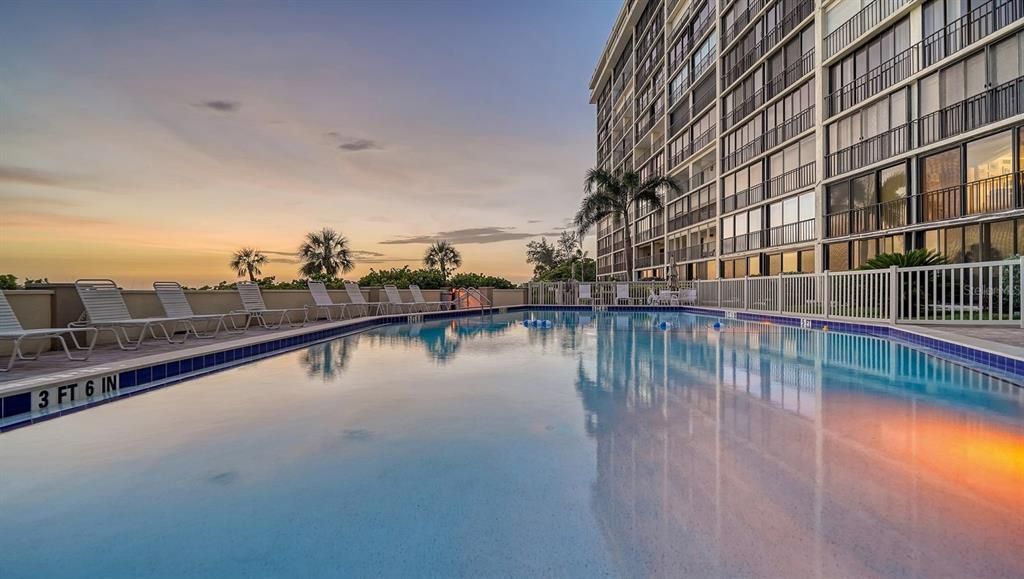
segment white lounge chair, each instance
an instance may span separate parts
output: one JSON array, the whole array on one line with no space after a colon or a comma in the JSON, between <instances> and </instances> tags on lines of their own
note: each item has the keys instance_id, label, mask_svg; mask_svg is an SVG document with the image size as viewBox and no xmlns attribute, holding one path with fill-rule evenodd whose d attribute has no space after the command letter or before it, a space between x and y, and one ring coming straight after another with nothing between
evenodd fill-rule
<instances>
[{"instance_id":1,"label":"white lounge chair","mask_svg":"<svg viewBox=\"0 0 1024 579\"><path fill-rule=\"evenodd\" d=\"M581 283L578 287L577 303L581 303L585 300L592 304L593 303L592 292L592 288L591 284L583 284Z\"/></svg>"},{"instance_id":2,"label":"white lounge chair","mask_svg":"<svg viewBox=\"0 0 1024 579\"><path fill-rule=\"evenodd\" d=\"M414 301L421 309L421 311L427 311L433 306L435 311L439 311L447 306L450 302L440 301L426 301L418 285L410 284L409 289L412 295Z\"/></svg>"},{"instance_id":3,"label":"white lounge chair","mask_svg":"<svg viewBox=\"0 0 1024 579\"><path fill-rule=\"evenodd\" d=\"M382 313L387 305L386 303L378 302L368 302L363 295L359 286L353 283L346 283L345 288L350 300L352 307L362 308L365 315L369 315L372 308L376 316Z\"/></svg>"},{"instance_id":4,"label":"white lounge chair","mask_svg":"<svg viewBox=\"0 0 1024 579\"><path fill-rule=\"evenodd\" d=\"M244 332L246 328L244 324L240 326L242 314L235 313L219 314L195 314L180 284L172 281L156 281L153 285L155 291L167 316L173 318L185 318L188 331L197 338L203 339L216 337L222 329L226 332L235 334ZM196 322L203 326L203 332L196 327Z\"/></svg>"},{"instance_id":5,"label":"white lounge chair","mask_svg":"<svg viewBox=\"0 0 1024 579\"><path fill-rule=\"evenodd\" d=\"M682 305L693 305L697 303L697 288L688 288L680 291L679 294L679 303Z\"/></svg>"},{"instance_id":6,"label":"white lounge chair","mask_svg":"<svg viewBox=\"0 0 1024 579\"><path fill-rule=\"evenodd\" d=\"M83 361L88 359L93 349L99 331L93 327L73 328L54 328L24 329L9 303L4 293L0 290L0 341L13 341L10 357L5 367L0 367L0 372L5 372L11 369L16 359L25 360L34 360L38 358L44 348L48 345L51 338L57 339L61 344L69 360ZM73 356L64 336L74 332L85 332L87 345L83 348L78 346L78 342L74 341L76 350L84 351L83 355ZM23 340L37 340L39 345L34 354L26 354L22 349Z\"/></svg>"},{"instance_id":7,"label":"white lounge chair","mask_svg":"<svg viewBox=\"0 0 1024 579\"><path fill-rule=\"evenodd\" d=\"M410 313L418 306L414 303L408 303L403 301L399 291L396 286L390 285L385 285L384 287L385 293L389 301L388 306L389 311L397 311L399 313Z\"/></svg>"},{"instance_id":8,"label":"white lounge chair","mask_svg":"<svg viewBox=\"0 0 1024 579\"><path fill-rule=\"evenodd\" d=\"M179 317L132 318L120 290L114 281L107 279L82 279L75 282L76 289L85 309L83 321L73 322L68 327L92 326L98 330L112 332L121 350L136 350L145 338L147 331L155 339L164 339L170 343L183 343L189 336L187 318ZM133 340L128 332L129 328L138 328L138 338ZM184 331L180 340L175 340L174 336L180 330ZM74 334L71 335L77 347L81 347Z\"/></svg>"},{"instance_id":9,"label":"white lounge chair","mask_svg":"<svg viewBox=\"0 0 1024 579\"><path fill-rule=\"evenodd\" d=\"M325 315L329 321L334 321L332 311L336 311L338 315L338 319L343 319L345 315L345 311L348 304L334 302L323 282L309 281L307 285L310 292L313 298L315 305L311 306L306 306L307 311L312 310L314 319L318 319L321 314Z\"/></svg>"},{"instance_id":10,"label":"white lounge chair","mask_svg":"<svg viewBox=\"0 0 1024 579\"><path fill-rule=\"evenodd\" d=\"M258 284L251 282L241 282L236 285L244 310L237 310L231 313L244 313L248 316L246 327L250 325L253 320L257 321L258 325L266 329L277 329L286 323L291 327L297 327L304 326L307 322L307 308L290 308L268 309L264 303ZM302 312L302 321L295 321L291 315L295 312ZM267 317L276 318L276 321L270 321Z\"/></svg>"},{"instance_id":11,"label":"white lounge chair","mask_svg":"<svg viewBox=\"0 0 1024 579\"><path fill-rule=\"evenodd\" d=\"M616 292L615 301L618 305L620 301L625 300L629 304L634 304L634 299L630 296L629 289L629 284L625 283L616 284Z\"/></svg>"}]
</instances>

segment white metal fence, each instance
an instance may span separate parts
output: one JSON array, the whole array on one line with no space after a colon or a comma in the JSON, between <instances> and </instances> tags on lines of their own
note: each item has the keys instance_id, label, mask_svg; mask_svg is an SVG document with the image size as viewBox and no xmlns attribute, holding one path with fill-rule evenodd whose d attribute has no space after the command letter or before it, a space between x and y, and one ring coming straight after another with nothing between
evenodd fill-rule
<instances>
[{"instance_id":1,"label":"white metal fence","mask_svg":"<svg viewBox=\"0 0 1024 579\"><path fill-rule=\"evenodd\" d=\"M875 270L833 272L680 282L671 287L669 282L533 282L528 285L528 303L532 305L688 305L749 312L788 314L829 319L916 324L1024 324L1021 290L1024 273L1024 257L1003 261Z\"/></svg>"}]
</instances>

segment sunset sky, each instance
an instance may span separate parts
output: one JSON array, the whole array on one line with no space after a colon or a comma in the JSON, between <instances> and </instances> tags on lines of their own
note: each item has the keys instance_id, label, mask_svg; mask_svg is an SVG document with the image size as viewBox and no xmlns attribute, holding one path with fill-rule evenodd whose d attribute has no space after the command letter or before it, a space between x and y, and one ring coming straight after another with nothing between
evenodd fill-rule
<instances>
[{"instance_id":1,"label":"sunset sky","mask_svg":"<svg viewBox=\"0 0 1024 579\"><path fill-rule=\"evenodd\" d=\"M615 1L315 2L13 2L5 0L0 33L0 272L61 282L81 277L113 277L126 287L146 287L155 279L175 279L191 285L236 279L226 265L233 250L248 245L266 251L274 260L263 272L285 280L299 277L292 256L304 233L328 225L348 236L359 264L351 279L374 268L418 264L429 240L449 238L464 255L463 271L478 271L524 281L533 269L524 262L524 244L540 235L556 236L579 202L583 174L594 162L594 111L588 103L587 83L620 4Z\"/></svg>"}]
</instances>

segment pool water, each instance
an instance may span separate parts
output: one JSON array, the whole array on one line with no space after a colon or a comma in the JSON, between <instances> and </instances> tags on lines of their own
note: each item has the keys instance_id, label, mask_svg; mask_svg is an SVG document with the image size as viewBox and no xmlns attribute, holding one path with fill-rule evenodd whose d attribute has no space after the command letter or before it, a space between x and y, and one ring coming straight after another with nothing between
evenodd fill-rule
<instances>
[{"instance_id":1,"label":"pool water","mask_svg":"<svg viewBox=\"0 0 1024 579\"><path fill-rule=\"evenodd\" d=\"M0 577L651 577L850 577L1024 577L1024 389L901 345L873 338L732 321L714 329L712 319L683 314L534 312L385 327L285 354L0 435ZM531 318L551 320L551 327L524 327Z\"/></svg>"}]
</instances>

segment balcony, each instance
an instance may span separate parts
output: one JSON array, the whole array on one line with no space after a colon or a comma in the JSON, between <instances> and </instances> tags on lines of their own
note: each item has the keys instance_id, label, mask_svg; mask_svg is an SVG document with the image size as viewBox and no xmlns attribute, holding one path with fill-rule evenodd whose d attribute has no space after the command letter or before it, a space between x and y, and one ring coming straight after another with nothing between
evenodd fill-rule
<instances>
[{"instance_id":1,"label":"balcony","mask_svg":"<svg viewBox=\"0 0 1024 579\"><path fill-rule=\"evenodd\" d=\"M917 121L919 146L924 146L1006 119L1024 112L1024 76L984 91L960 102L924 116Z\"/></svg>"},{"instance_id":2,"label":"balcony","mask_svg":"<svg viewBox=\"0 0 1024 579\"><path fill-rule=\"evenodd\" d=\"M730 128L749 115L759 107L787 89L812 70L814 63L814 51L812 50L803 55L799 61L791 64L784 70L768 81L764 86L738 105L723 118L726 129Z\"/></svg>"},{"instance_id":3,"label":"balcony","mask_svg":"<svg viewBox=\"0 0 1024 579\"><path fill-rule=\"evenodd\" d=\"M738 192L734 195L723 198L723 211L728 212L746 207L762 201L790 193L813 185L816 179L816 162L811 162L777 176L767 181Z\"/></svg>"},{"instance_id":4,"label":"balcony","mask_svg":"<svg viewBox=\"0 0 1024 579\"><path fill-rule=\"evenodd\" d=\"M715 127L713 126L700 135L691 140L689 144L683 147L669 158L668 168L675 167L711 143L714 139Z\"/></svg>"},{"instance_id":5,"label":"balcony","mask_svg":"<svg viewBox=\"0 0 1024 579\"><path fill-rule=\"evenodd\" d=\"M913 123L908 123L894 128L833 153L826 155L826 177L831 177L861 168L909 151L912 147Z\"/></svg>"},{"instance_id":6,"label":"balcony","mask_svg":"<svg viewBox=\"0 0 1024 579\"><path fill-rule=\"evenodd\" d=\"M815 219L809 219L804 221L773 227L767 230L768 238L768 246L774 247L815 240L816 235L815 232Z\"/></svg>"},{"instance_id":7,"label":"balcony","mask_svg":"<svg viewBox=\"0 0 1024 579\"><path fill-rule=\"evenodd\" d=\"M636 269L643 268L655 267L664 265L664 254L660 253L659 254L642 256L637 256L635 266Z\"/></svg>"},{"instance_id":8,"label":"balcony","mask_svg":"<svg viewBox=\"0 0 1024 579\"><path fill-rule=\"evenodd\" d=\"M734 20L732 24L723 30L723 45L728 45L746 25L750 23L753 16L759 13L762 8L766 5L767 0L751 0L745 9L734 16Z\"/></svg>"},{"instance_id":9,"label":"balcony","mask_svg":"<svg viewBox=\"0 0 1024 579\"><path fill-rule=\"evenodd\" d=\"M799 4L783 17L780 22L762 36L760 41L745 53L737 58L733 64L727 69L725 77L726 84L730 85L738 80L763 56L772 50L782 39L796 28L800 22L812 14L815 2L805 1ZM733 55L734 50L730 50L726 55L726 63L731 59L727 58Z\"/></svg>"},{"instance_id":10,"label":"balcony","mask_svg":"<svg viewBox=\"0 0 1024 579\"><path fill-rule=\"evenodd\" d=\"M918 223L925 223L950 219L973 215L992 213L1022 208L1022 201L1020 193L1023 173L1002 175L951 187L922 193L914 196L914 202L917 208Z\"/></svg>"},{"instance_id":11,"label":"balcony","mask_svg":"<svg viewBox=\"0 0 1024 579\"><path fill-rule=\"evenodd\" d=\"M722 250L723 254L728 254L760 249L764 246L764 230L760 230L728 238L722 239Z\"/></svg>"},{"instance_id":12,"label":"balcony","mask_svg":"<svg viewBox=\"0 0 1024 579\"><path fill-rule=\"evenodd\" d=\"M923 66L927 67L961 50L994 32L1007 26L1024 16L1024 0L993 0L980 6L924 39L921 44Z\"/></svg>"},{"instance_id":13,"label":"balcony","mask_svg":"<svg viewBox=\"0 0 1024 579\"><path fill-rule=\"evenodd\" d=\"M897 55L830 93L826 97L827 115L831 117L893 86L926 68L1024 17L1024 0L992 0L976 9Z\"/></svg>"},{"instance_id":14,"label":"balcony","mask_svg":"<svg viewBox=\"0 0 1024 579\"><path fill-rule=\"evenodd\" d=\"M989 89L962 101L929 114L826 156L826 177L832 177L870 165L909 151L917 147L926 146L1024 113L1024 76Z\"/></svg>"},{"instance_id":15,"label":"balcony","mask_svg":"<svg viewBox=\"0 0 1024 579\"><path fill-rule=\"evenodd\" d=\"M906 197L885 202L825 215L828 237L840 237L848 235L874 232L907 225L909 221L909 206L910 200Z\"/></svg>"},{"instance_id":16,"label":"balcony","mask_svg":"<svg viewBox=\"0 0 1024 579\"><path fill-rule=\"evenodd\" d=\"M824 43L825 58L827 59L838 53L876 25L905 6L911 4L914 0L876 0L866 6L825 38Z\"/></svg>"},{"instance_id":17,"label":"balcony","mask_svg":"<svg viewBox=\"0 0 1024 579\"><path fill-rule=\"evenodd\" d=\"M710 258L715 256L715 241L710 241L702 244L694 245L676 249L669 252L669 256L670 262L692 261Z\"/></svg>"},{"instance_id":18,"label":"balcony","mask_svg":"<svg viewBox=\"0 0 1024 579\"><path fill-rule=\"evenodd\" d=\"M756 137L731 154L723 156L724 170L731 170L753 159L759 155L791 139L813 127L814 123L814 106L810 106L783 123Z\"/></svg>"}]
</instances>

